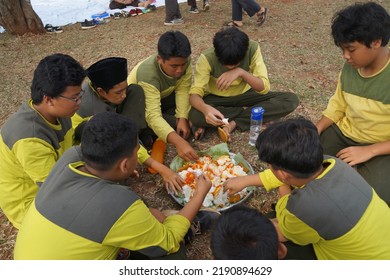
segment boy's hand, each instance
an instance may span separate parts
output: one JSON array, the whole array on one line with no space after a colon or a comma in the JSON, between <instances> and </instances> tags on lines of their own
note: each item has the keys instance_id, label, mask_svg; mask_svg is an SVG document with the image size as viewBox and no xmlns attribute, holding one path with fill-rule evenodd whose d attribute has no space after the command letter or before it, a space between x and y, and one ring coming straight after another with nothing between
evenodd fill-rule
<instances>
[{"instance_id":1,"label":"boy's hand","mask_svg":"<svg viewBox=\"0 0 390 280\"><path fill-rule=\"evenodd\" d=\"M201 174L195 178L195 182L197 187L194 193L194 195L200 195L204 197L206 196L210 189L212 185L212 183L208 177L203 173Z\"/></svg>"},{"instance_id":2,"label":"boy's hand","mask_svg":"<svg viewBox=\"0 0 390 280\"><path fill-rule=\"evenodd\" d=\"M187 139L189 137L190 133L190 127L188 122L189 121L183 118L179 118L178 120L177 118L177 126L176 133L180 135L182 138Z\"/></svg>"},{"instance_id":3,"label":"boy's hand","mask_svg":"<svg viewBox=\"0 0 390 280\"><path fill-rule=\"evenodd\" d=\"M243 71L243 69L239 68L235 68L233 69L228 71L224 73L217 79L216 84L218 89L222 91L228 89L234 80L235 80L241 76L241 71Z\"/></svg>"},{"instance_id":4,"label":"boy's hand","mask_svg":"<svg viewBox=\"0 0 390 280\"><path fill-rule=\"evenodd\" d=\"M196 152L188 142L183 139L183 141L178 145L176 145L176 149L179 156L180 157L186 161L195 161L199 158Z\"/></svg>"},{"instance_id":5,"label":"boy's hand","mask_svg":"<svg viewBox=\"0 0 390 280\"><path fill-rule=\"evenodd\" d=\"M352 146L343 149L339 151L336 155L336 157L337 157L345 162L351 166L368 161L369 160L375 156L370 146Z\"/></svg>"},{"instance_id":6,"label":"boy's hand","mask_svg":"<svg viewBox=\"0 0 390 280\"><path fill-rule=\"evenodd\" d=\"M182 186L184 183L184 182L179 175L172 170L168 168L165 168L160 174L162 177L164 181L164 185L168 193L174 193L176 196L178 193L182 193Z\"/></svg>"},{"instance_id":7,"label":"boy's hand","mask_svg":"<svg viewBox=\"0 0 390 280\"><path fill-rule=\"evenodd\" d=\"M225 181L223 185L224 191L228 191L228 195L232 195L242 190L246 187L245 182L238 177L234 178L232 178Z\"/></svg>"},{"instance_id":8,"label":"boy's hand","mask_svg":"<svg viewBox=\"0 0 390 280\"><path fill-rule=\"evenodd\" d=\"M224 122L222 120L225 118L223 114L218 110L209 105L208 104L207 109L204 113L206 122L214 126L220 126L224 125Z\"/></svg>"}]
</instances>

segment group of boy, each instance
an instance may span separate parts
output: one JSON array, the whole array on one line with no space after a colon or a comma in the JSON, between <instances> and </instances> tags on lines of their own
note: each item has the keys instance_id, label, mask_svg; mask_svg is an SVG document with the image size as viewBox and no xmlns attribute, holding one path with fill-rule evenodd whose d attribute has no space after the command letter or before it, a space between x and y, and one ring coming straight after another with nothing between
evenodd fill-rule
<instances>
[{"instance_id":1,"label":"group of boy","mask_svg":"<svg viewBox=\"0 0 390 280\"><path fill-rule=\"evenodd\" d=\"M197 177L198 192L178 214L167 217L156 209L148 209L139 197L119 182L136 173L137 161L158 170L170 191L180 191L182 181L174 172L150 158L145 149L138 144L138 134L145 144L157 137L175 146L179 156L188 161L198 160L196 152L186 140L192 131L196 139L202 138L206 127L220 127L229 142L233 129L248 130L251 108L261 105L265 110L264 121L269 122L285 116L298 106L298 98L292 93L269 92L270 85L259 45L238 29L233 27L216 32L213 41L213 47L204 51L197 61L192 84L191 49L187 36L177 30L164 33L158 41L158 52L138 64L128 75L126 58L108 58L97 62L85 71L72 57L58 54L44 58L35 70L30 101L6 122L1 131L0 150L6 160L0 162L3 171L0 180L0 206L15 227L20 228L15 249L15 258L104 259L115 259L121 247L154 258L179 252L192 221L200 218L197 213L211 185L206 176ZM257 143L260 160L269 164L270 168L258 174L228 180L224 187L231 195L249 185L260 186L268 190L278 187L281 198L276 205L276 219L265 223L270 230L265 241L260 233L251 243L233 239L252 240L244 234L225 234L228 226L238 233L256 219L242 220L242 226L232 226L236 223L226 221L234 210L222 214L213 233L212 247L215 258L299 258L304 251L303 258L330 259L390 259L390 244L386 237L390 230L389 188L386 188L390 138L386 129L387 95L390 52L387 46L390 34L390 17L384 8L374 3L354 4L337 13L332 23L332 32L336 45L340 46L347 61L341 73L338 87L317 127L307 120L299 119L273 123L259 135ZM73 147L73 128L81 147ZM208 223L220 215L213 213L204 217ZM221 253L232 243L236 244L237 249ZM237 215L246 215L244 208L235 210ZM90 80L82 85L86 72ZM272 251L272 257L263 253Z\"/></svg>"}]
</instances>

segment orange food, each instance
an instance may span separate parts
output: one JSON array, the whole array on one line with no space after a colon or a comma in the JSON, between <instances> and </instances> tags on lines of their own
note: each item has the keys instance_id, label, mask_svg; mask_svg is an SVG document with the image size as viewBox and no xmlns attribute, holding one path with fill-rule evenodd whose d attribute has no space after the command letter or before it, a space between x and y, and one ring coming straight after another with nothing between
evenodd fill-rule
<instances>
[{"instance_id":1,"label":"orange food","mask_svg":"<svg viewBox=\"0 0 390 280\"><path fill-rule=\"evenodd\" d=\"M152 151L150 155L153 159L160 163L163 163L166 149L166 143L160 139L157 139L153 145L152 147ZM158 172L153 169L154 168L149 167L148 170L150 173L155 174Z\"/></svg>"}]
</instances>

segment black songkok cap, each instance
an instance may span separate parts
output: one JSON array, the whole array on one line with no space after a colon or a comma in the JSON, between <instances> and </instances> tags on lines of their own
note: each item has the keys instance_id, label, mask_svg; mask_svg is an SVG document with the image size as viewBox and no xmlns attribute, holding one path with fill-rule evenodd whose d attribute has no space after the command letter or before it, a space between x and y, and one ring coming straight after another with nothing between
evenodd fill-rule
<instances>
[{"instance_id":1,"label":"black songkok cap","mask_svg":"<svg viewBox=\"0 0 390 280\"><path fill-rule=\"evenodd\" d=\"M87 70L87 74L92 83L96 88L100 87L104 89L111 89L115 85L124 81L126 81L128 73L127 66L127 59L119 57L111 57L99 61L90 66Z\"/></svg>"}]
</instances>

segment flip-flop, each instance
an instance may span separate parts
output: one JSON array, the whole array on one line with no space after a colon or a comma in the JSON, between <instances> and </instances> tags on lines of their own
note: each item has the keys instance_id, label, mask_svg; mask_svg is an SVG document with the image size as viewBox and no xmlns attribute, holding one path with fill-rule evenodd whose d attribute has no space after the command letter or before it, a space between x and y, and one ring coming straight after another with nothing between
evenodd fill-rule
<instances>
[{"instance_id":1,"label":"flip-flop","mask_svg":"<svg viewBox=\"0 0 390 280\"><path fill-rule=\"evenodd\" d=\"M198 140L202 140L204 138L205 132L206 129L204 128L202 128L202 131L196 139L195 137L195 133L201 128L195 127L197 126L192 125L191 129L193 136L194 134L194 139L200 141Z\"/></svg>"},{"instance_id":2,"label":"flip-flop","mask_svg":"<svg viewBox=\"0 0 390 280\"><path fill-rule=\"evenodd\" d=\"M268 8L264 8L264 11L260 13L257 13L257 25L259 26L263 25L266 20Z\"/></svg>"},{"instance_id":3,"label":"flip-flop","mask_svg":"<svg viewBox=\"0 0 390 280\"><path fill-rule=\"evenodd\" d=\"M230 22L226 22L222 25L228 27L235 27L239 28L243 27L243 25L239 25L233 21L228 21Z\"/></svg>"}]
</instances>

